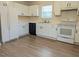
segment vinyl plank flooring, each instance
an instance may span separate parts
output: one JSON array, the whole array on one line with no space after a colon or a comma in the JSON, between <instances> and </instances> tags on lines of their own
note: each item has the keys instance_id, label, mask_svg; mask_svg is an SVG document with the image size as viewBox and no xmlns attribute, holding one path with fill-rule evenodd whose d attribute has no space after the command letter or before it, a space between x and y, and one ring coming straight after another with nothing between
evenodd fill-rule
<instances>
[{"instance_id":1,"label":"vinyl plank flooring","mask_svg":"<svg viewBox=\"0 0 79 59\"><path fill-rule=\"evenodd\" d=\"M43 38L36 36L29 35L24 37L23 37L17 40L16 40L6 43L2 46L0 46L0 57L79 57L79 46L65 43L53 40L45 38Z\"/></svg>"}]
</instances>

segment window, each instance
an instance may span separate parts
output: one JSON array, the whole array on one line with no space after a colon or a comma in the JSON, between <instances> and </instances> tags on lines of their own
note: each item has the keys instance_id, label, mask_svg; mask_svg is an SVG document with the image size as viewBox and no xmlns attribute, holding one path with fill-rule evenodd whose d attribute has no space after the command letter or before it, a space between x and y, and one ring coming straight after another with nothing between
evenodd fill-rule
<instances>
[{"instance_id":1,"label":"window","mask_svg":"<svg viewBox=\"0 0 79 59\"><path fill-rule=\"evenodd\" d=\"M52 5L45 5L47 6L42 6L42 18L52 18Z\"/></svg>"}]
</instances>

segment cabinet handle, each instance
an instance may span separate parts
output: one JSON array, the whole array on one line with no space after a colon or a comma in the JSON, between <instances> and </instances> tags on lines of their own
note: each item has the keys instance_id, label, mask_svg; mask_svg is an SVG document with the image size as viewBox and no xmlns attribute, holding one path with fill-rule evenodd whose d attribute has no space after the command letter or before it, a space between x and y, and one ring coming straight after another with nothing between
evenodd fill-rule
<instances>
[{"instance_id":1,"label":"cabinet handle","mask_svg":"<svg viewBox=\"0 0 79 59\"><path fill-rule=\"evenodd\" d=\"M77 34L77 29L76 32Z\"/></svg>"},{"instance_id":2,"label":"cabinet handle","mask_svg":"<svg viewBox=\"0 0 79 59\"><path fill-rule=\"evenodd\" d=\"M25 26L22 26L22 28L25 28Z\"/></svg>"},{"instance_id":3,"label":"cabinet handle","mask_svg":"<svg viewBox=\"0 0 79 59\"><path fill-rule=\"evenodd\" d=\"M41 29L44 27L40 26L40 30Z\"/></svg>"},{"instance_id":4,"label":"cabinet handle","mask_svg":"<svg viewBox=\"0 0 79 59\"><path fill-rule=\"evenodd\" d=\"M7 6L7 3L3 3L3 6Z\"/></svg>"},{"instance_id":5,"label":"cabinet handle","mask_svg":"<svg viewBox=\"0 0 79 59\"><path fill-rule=\"evenodd\" d=\"M21 13L22 17L24 14L25 13Z\"/></svg>"},{"instance_id":6,"label":"cabinet handle","mask_svg":"<svg viewBox=\"0 0 79 59\"><path fill-rule=\"evenodd\" d=\"M57 32L57 27L56 30Z\"/></svg>"},{"instance_id":7,"label":"cabinet handle","mask_svg":"<svg viewBox=\"0 0 79 59\"><path fill-rule=\"evenodd\" d=\"M67 2L67 6L68 8L68 4Z\"/></svg>"},{"instance_id":8,"label":"cabinet handle","mask_svg":"<svg viewBox=\"0 0 79 59\"><path fill-rule=\"evenodd\" d=\"M77 15L79 15L79 10L77 10Z\"/></svg>"},{"instance_id":9,"label":"cabinet handle","mask_svg":"<svg viewBox=\"0 0 79 59\"><path fill-rule=\"evenodd\" d=\"M71 5L71 3L69 3L69 8Z\"/></svg>"}]
</instances>

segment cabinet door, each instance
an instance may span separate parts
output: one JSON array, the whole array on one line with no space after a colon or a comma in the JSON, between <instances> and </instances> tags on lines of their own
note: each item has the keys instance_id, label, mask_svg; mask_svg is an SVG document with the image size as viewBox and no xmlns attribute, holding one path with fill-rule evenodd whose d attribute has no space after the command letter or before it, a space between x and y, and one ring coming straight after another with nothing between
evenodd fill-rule
<instances>
[{"instance_id":1,"label":"cabinet door","mask_svg":"<svg viewBox=\"0 0 79 59\"><path fill-rule=\"evenodd\" d=\"M28 6L22 5L20 5L21 15L24 16L28 16Z\"/></svg>"},{"instance_id":2,"label":"cabinet door","mask_svg":"<svg viewBox=\"0 0 79 59\"><path fill-rule=\"evenodd\" d=\"M61 15L61 13L60 8L61 10L61 4L60 6L61 2L60 1L56 1L55 3L54 1L54 13L56 16Z\"/></svg>"},{"instance_id":3,"label":"cabinet door","mask_svg":"<svg viewBox=\"0 0 79 59\"><path fill-rule=\"evenodd\" d=\"M50 37L57 38L57 26L55 25L51 25Z\"/></svg>"},{"instance_id":4,"label":"cabinet door","mask_svg":"<svg viewBox=\"0 0 79 59\"><path fill-rule=\"evenodd\" d=\"M28 16L32 16L32 14L33 10L31 9L33 9L32 6L29 6L28 9Z\"/></svg>"},{"instance_id":5,"label":"cabinet door","mask_svg":"<svg viewBox=\"0 0 79 59\"><path fill-rule=\"evenodd\" d=\"M57 8L54 12L54 13L56 16L60 16L61 14L61 12L59 8L57 11Z\"/></svg>"},{"instance_id":6,"label":"cabinet door","mask_svg":"<svg viewBox=\"0 0 79 59\"><path fill-rule=\"evenodd\" d=\"M67 3L69 2L65 1L60 1L60 8L63 9L68 7L68 4Z\"/></svg>"},{"instance_id":7,"label":"cabinet door","mask_svg":"<svg viewBox=\"0 0 79 59\"><path fill-rule=\"evenodd\" d=\"M10 38L11 40L19 37L17 36L19 35L18 32L19 31L18 26L18 18L16 8L10 7L9 8L9 12L8 10L9 14L9 18L10 28Z\"/></svg>"},{"instance_id":8,"label":"cabinet door","mask_svg":"<svg viewBox=\"0 0 79 59\"><path fill-rule=\"evenodd\" d=\"M47 27L49 26L45 26L48 24L41 24L41 32L42 30L41 35L46 36L48 35Z\"/></svg>"},{"instance_id":9,"label":"cabinet door","mask_svg":"<svg viewBox=\"0 0 79 59\"><path fill-rule=\"evenodd\" d=\"M32 5L34 6L29 6L28 10L29 14L29 16L39 16L39 6L37 5Z\"/></svg>"},{"instance_id":10,"label":"cabinet door","mask_svg":"<svg viewBox=\"0 0 79 59\"><path fill-rule=\"evenodd\" d=\"M29 24L27 22L24 26L24 35L27 34L29 34Z\"/></svg>"},{"instance_id":11,"label":"cabinet door","mask_svg":"<svg viewBox=\"0 0 79 59\"><path fill-rule=\"evenodd\" d=\"M28 6L24 6L22 12L23 10L24 16L28 16Z\"/></svg>"},{"instance_id":12,"label":"cabinet door","mask_svg":"<svg viewBox=\"0 0 79 59\"><path fill-rule=\"evenodd\" d=\"M61 4L61 9L65 9L63 10L70 9L77 9L78 7L78 2L76 1L62 1Z\"/></svg>"},{"instance_id":13,"label":"cabinet door","mask_svg":"<svg viewBox=\"0 0 79 59\"><path fill-rule=\"evenodd\" d=\"M23 20L18 20L19 27L18 25L19 32L19 36L21 36L25 35L29 33L29 26L27 22Z\"/></svg>"},{"instance_id":14,"label":"cabinet door","mask_svg":"<svg viewBox=\"0 0 79 59\"><path fill-rule=\"evenodd\" d=\"M9 29L8 16L8 8L4 6L1 6L0 8L1 20L1 27L2 37L2 41L5 42L10 40L9 37Z\"/></svg>"},{"instance_id":15,"label":"cabinet door","mask_svg":"<svg viewBox=\"0 0 79 59\"><path fill-rule=\"evenodd\" d=\"M57 38L57 36L56 25L48 24L46 24L44 30L45 36L53 38Z\"/></svg>"},{"instance_id":16,"label":"cabinet door","mask_svg":"<svg viewBox=\"0 0 79 59\"><path fill-rule=\"evenodd\" d=\"M78 16L79 14L79 9L78 7L77 14Z\"/></svg>"},{"instance_id":17,"label":"cabinet door","mask_svg":"<svg viewBox=\"0 0 79 59\"><path fill-rule=\"evenodd\" d=\"M25 9L23 5L19 4L18 7L18 12L19 16L25 16Z\"/></svg>"},{"instance_id":18,"label":"cabinet door","mask_svg":"<svg viewBox=\"0 0 79 59\"><path fill-rule=\"evenodd\" d=\"M57 26L54 25L54 26L51 24L37 24L36 31L37 35L48 37L53 38L57 38L57 31L56 30Z\"/></svg>"},{"instance_id":19,"label":"cabinet door","mask_svg":"<svg viewBox=\"0 0 79 59\"><path fill-rule=\"evenodd\" d=\"M79 2L77 1L71 1L71 7L76 8L78 8L79 6Z\"/></svg>"},{"instance_id":20,"label":"cabinet door","mask_svg":"<svg viewBox=\"0 0 79 59\"><path fill-rule=\"evenodd\" d=\"M76 28L75 40L75 42L79 42L79 23L78 21Z\"/></svg>"},{"instance_id":21,"label":"cabinet door","mask_svg":"<svg viewBox=\"0 0 79 59\"><path fill-rule=\"evenodd\" d=\"M32 12L33 16L39 16L39 6L37 5L33 5L35 6L32 6L33 11Z\"/></svg>"},{"instance_id":22,"label":"cabinet door","mask_svg":"<svg viewBox=\"0 0 79 59\"><path fill-rule=\"evenodd\" d=\"M16 8L17 12L17 15L22 15L22 6L21 5L17 3L13 3L13 6L11 7Z\"/></svg>"},{"instance_id":23,"label":"cabinet door","mask_svg":"<svg viewBox=\"0 0 79 59\"><path fill-rule=\"evenodd\" d=\"M22 36L28 34L29 28L28 30L28 25L25 25L21 26L20 24L19 29L19 36Z\"/></svg>"},{"instance_id":24,"label":"cabinet door","mask_svg":"<svg viewBox=\"0 0 79 59\"><path fill-rule=\"evenodd\" d=\"M17 15L22 16L28 16L28 6L22 5L23 4L14 3L14 6L17 10Z\"/></svg>"},{"instance_id":25,"label":"cabinet door","mask_svg":"<svg viewBox=\"0 0 79 59\"><path fill-rule=\"evenodd\" d=\"M44 31L44 26L41 24L36 24L36 34L39 35L43 35Z\"/></svg>"}]
</instances>

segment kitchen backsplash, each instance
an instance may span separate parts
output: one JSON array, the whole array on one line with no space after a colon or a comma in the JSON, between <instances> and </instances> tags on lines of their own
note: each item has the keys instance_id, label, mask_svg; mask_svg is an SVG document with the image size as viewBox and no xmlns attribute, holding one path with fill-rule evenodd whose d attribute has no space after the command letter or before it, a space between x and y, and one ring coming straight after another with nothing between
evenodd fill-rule
<instances>
[{"instance_id":1,"label":"kitchen backsplash","mask_svg":"<svg viewBox=\"0 0 79 59\"><path fill-rule=\"evenodd\" d=\"M60 16L56 16L54 15L51 20L48 21L53 24L57 24L61 23L62 20L75 20L79 21L79 16L77 16L76 11L72 10L73 11L64 11L60 14L63 14ZM42 22L45 21L41 19L43 18L38 17L26 17L22 16L24 17L19 17L20 20L28 22Z\"/></svg>"}]
</instances>

